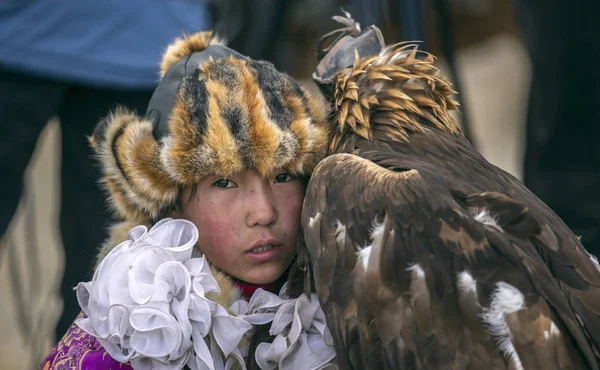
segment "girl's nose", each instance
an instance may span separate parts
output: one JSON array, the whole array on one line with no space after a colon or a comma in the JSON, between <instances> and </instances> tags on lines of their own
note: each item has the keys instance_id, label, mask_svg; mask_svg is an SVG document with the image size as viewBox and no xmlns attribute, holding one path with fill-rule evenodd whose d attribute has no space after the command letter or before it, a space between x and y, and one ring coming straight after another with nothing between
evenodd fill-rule
<instances>
[{"instance_id":1,"label":"girl's nose","mask_svg":"<svg viewBox=\"0 0 600 370\"><path fill-rule=\"evenodd\" d=\"M263 181L261 181L250 189L247 195L247 222L248 226L268 226L274 224L277 220L277 214L276 201L270 186Z\"/></svg>"}]
</instances>

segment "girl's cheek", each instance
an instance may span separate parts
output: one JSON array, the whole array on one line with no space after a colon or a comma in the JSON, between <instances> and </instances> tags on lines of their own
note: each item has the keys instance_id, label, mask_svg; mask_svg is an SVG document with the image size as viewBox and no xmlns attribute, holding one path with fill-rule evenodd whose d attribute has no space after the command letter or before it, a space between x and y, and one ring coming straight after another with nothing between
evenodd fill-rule
<instances>
[{"instance_id":1,"label":"girl's cheek","mask_svg":"<svg viewBox=\"0 0 600 370\"><path fill-rule=\"evenodd\" d=\"M230 244L234 231L230 223L229 225L223 221L228 219L223 216L214 218L206 219L200 221L198 226L200 234L199 245L201 251L209 256L218 256L225 255L228 253L226 246Z\"/></svg>"},{"instance_id":2,"label":"girl's cheek","mask_svg":"<svg viewBox=\"0 0 600 370\"><path fill-rule=\"evenodd\" d=\"M301 211L302 213L303 198L302 200L301 198L296 200L290 204L290 202L288 202L288 206L286 207L285 208L288 213L287 216L292 219L295 219L295 221L300 221Z\"/></svg>"}]
</instances>

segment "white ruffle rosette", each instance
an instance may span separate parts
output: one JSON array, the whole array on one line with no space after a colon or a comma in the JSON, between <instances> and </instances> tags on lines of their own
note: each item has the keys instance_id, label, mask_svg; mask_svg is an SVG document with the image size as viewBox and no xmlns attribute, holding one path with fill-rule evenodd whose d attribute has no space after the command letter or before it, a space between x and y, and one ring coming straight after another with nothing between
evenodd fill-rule
<instances>
[{"instance_id":1,"label":"white ruffle rosette","mask_svg":"<svg viewBox=\"0 0 600 370\"><path fill-rule=\"evenodd\" d=\"M250 301L250 306L247 314L254 315L265 307L260 304L252 307L257 302L266 302L273 303L279 298L278 304L271 320L270 334L276 338L270 343L262 343L257 346L255 355L256 361L261 369L304 369L309 370L337 368L333 362L335 355L333 344L333 339L326 325L324 313L321 308L316 293L309 299L304 293L296 299L282 299L269 292L260 289L255 292ZM286 291L284 286L282 292Z\"/></svg>"},{"instance_id":2,"label":"white ruffle rosette","mask_svg":"<svg viewBox=\"0 0 600 370\"><path fill-rule=\"evenodd\" d=\"M247 348L239 348L242 337L251 337L253 325L271 324L270 332L275 338L273 343L260 343L255 354L257 362L262 369L318 369L335 367L331 336L325 324L324 314L315 295L310 301L304 294L295 300L259 289L248 302L240 299L227 309L205 297L208 292L221 293L205 257L191 258L198 238L198 231L194 224L185 220L163 219L149 230L144 226L137 226L130 231L128 240L115 247L100 263L91 282L81 283L75 288L79 303L87 317L77 319L77 325L99 340L109 355L119 362L130 362L134 369L181 369L186 366L193 370L244 368Z\"/></svg>"}]
</instances>

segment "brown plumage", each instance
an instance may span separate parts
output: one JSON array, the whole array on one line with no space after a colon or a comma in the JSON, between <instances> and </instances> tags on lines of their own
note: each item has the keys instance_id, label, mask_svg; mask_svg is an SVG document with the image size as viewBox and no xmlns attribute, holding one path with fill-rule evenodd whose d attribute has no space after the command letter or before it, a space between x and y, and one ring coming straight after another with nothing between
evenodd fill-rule
<instances>
[{"instance_id":1,"label":"brown plumage","mask_svg":"<svg viewBox=\"0 0 600 370\"><path fill-rule=\"evenodd\" d=\"M307 256L317 292L332 333L341 369L598 369L600 337L600 272L597 264L562 220L514 177L486 161L464 137L448 112L458 105L449 97L455 93L433 64L433 56L418 53L415 45L402 44L385 48L379 55L360 60L337 74L333 98L332 133L329 156L316 167L307 190L302 219L307 250L299 250L299 259Z\"/></svg>"}]
</instances>

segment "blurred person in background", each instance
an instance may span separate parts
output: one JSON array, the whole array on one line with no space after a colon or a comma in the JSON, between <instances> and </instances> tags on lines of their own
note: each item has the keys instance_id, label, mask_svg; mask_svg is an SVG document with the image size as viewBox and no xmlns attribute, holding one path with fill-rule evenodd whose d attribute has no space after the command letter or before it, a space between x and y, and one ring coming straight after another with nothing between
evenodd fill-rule
<instances>
[{"instance_id":1,"label":"blurred person in background","mask_svg":"<svg viewBox=\"0 0 600 370\"><path fill-rule=\"evenodd\" d=\"M143 114L158 80L158 64L163 51L175 37L211 28L212 23L207 4L201 0L103 0L71 0L55 1L33 0L7 0L0 2L0 113L0 167L3 171L3 179L0 185L0 235L4 235L19 203L24 181L24 172L31 158L40 134L50 118L56 116L60 119L62 150L60 228L65 255L65 267L60 289L64 302L63 312L55 331L60 335L66 331L80 310L73 289L77 283L88 279L98 248L106 237L106 228L111 219L103 195L97 183L100 176L98 169L91 165L91 150L86 139L99 120L119 104Z\"/></svg>"},{"instance_id":2,"label":"blurred person in background","mask_svg":"<svg viewBox=\"0 0 600 370\"><path fill-rule=\"evenodd\" d=\"M567 2L556 0L541 2L529 0L516 0L515 9L517 17L521 24L524 41L532 62L532 76L527 124L524 176L525 184L539 197L550 206L581 239L583 244L590 253L600 256L600 111L597 107L600 100L600 46L597 33L598 12L593 11L592 1Z\"/></svg>"}]
</instances>

